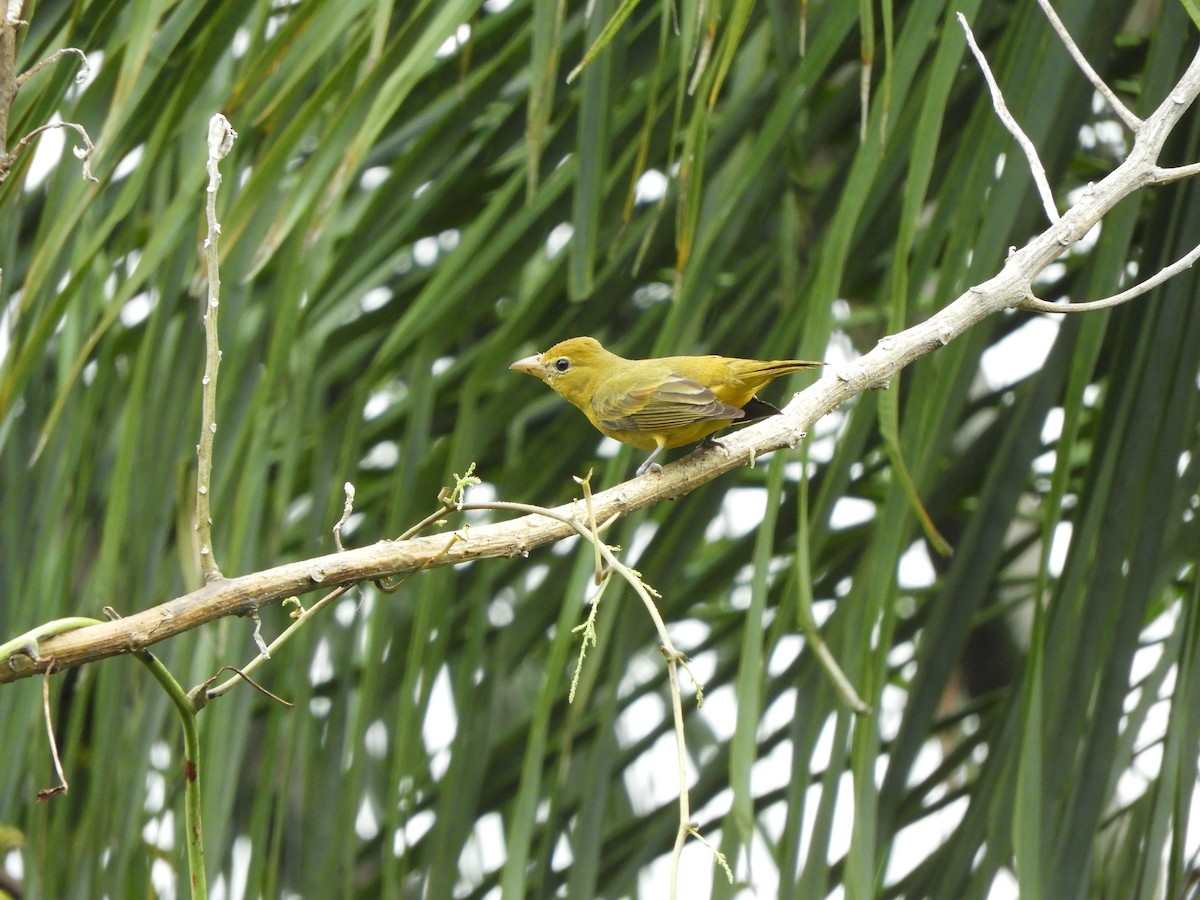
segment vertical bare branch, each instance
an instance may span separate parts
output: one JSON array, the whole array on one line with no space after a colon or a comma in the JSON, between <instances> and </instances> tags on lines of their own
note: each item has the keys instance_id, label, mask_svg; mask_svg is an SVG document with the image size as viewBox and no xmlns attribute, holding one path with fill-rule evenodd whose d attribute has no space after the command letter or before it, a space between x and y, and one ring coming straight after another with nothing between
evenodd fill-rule
<instances>
[{"instance_id":1,"label":"vertical bare branch","mask_svg":"<svg viewBox=\"0 0 1200 900\"><path fill-rule=\"evenodd\" d=\"M215 114L209 122L207 171L209 176L206 207L208 228L205 245L208 273L208 296L203 317L206 342L206 363L202 383L202 428L197 448L198 460L196 513L195 528L198 534L201 569L207 583L222 577L212 547L210 498L211 490L213 445L217 428L216 415L217 378L221 355L218 338L219 278L218 242L220 227L216 213L216 196L221 180L219 161L227 155L237 135L223 115Z\"/></svg>"},{"instance_id":2,"label":"vertical bare branch","mask_svg":"<svg viewBox=\"0 0 1200 900\"><path fill-rule=\"evenodd\" d=\"M7 137L9 112L18 88L15 66L16 31L19 23L19 5L9 0L4 17L0 22L0 159L7 158Z\"/></svg>"}]
</instances>

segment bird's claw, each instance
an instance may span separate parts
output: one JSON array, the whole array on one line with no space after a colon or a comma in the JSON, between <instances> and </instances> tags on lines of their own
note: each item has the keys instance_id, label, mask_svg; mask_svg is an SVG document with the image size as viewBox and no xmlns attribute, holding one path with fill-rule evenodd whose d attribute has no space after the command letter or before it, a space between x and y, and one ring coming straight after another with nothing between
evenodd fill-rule
<instances>
[{"instance_id":1,"label":"bird's claw","mask_svg":"<svg viewBox=\"0 0 1200 900\"><path fill-rule=\"evenodd\" d=\"M729 450L723 442L716 438L710 435L701 440L700 449L711 448L715 448L720 450L727 456L729 456Z\"/></svg>"}]
</instances>

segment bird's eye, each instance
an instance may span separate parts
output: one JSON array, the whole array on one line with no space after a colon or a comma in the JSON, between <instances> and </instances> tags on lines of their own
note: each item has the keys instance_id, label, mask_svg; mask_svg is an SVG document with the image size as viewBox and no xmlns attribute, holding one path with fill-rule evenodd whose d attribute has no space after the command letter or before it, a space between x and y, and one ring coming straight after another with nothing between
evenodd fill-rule
<instances>
[{"instance_id":1,"label":"bird's eye","mask_svg":"<svg viewBox=\"0 0 1200 900\"><path fill-rule=\"evenodd\" d=\"M564 357L559 357L553 364L556 370L561 373L566 372L570 367L570 362L568 358Z\"/></svg>"}]
</instances>

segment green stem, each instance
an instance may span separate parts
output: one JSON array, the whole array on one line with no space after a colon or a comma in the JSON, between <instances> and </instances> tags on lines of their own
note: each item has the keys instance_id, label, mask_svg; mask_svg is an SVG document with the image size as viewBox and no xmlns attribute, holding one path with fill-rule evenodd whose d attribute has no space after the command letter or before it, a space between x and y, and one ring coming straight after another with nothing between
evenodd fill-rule
<instances>
[{"instance_id":1,"label":"green stem","mask_svg":"<svg viewBox=\"0 0 1200 900\"><path fill-rule=\"evenodd\" d=\"M200 745L195 706L167 668L149 651L141 651L135 654L165 690L178 712L184 730L184 748L183 767L184 777L186 842L188 850L188 861L193 900L203 900L207 897L201 813L200 770Z\"/></svg>"}]
</instances>

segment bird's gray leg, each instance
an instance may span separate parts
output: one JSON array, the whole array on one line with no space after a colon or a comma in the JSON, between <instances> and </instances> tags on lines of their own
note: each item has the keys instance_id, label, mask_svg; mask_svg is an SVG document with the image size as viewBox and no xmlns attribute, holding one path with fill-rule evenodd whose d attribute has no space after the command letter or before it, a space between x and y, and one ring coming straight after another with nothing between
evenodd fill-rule
<instances>
[{"instance_id":1,"label":"bird's gray leg","mask_svg":"<svg viewBox=\"0 0 1200 900\"><path fill-rule=\"evenodd\" d=\"M655 457L662 451L665 441L660 441L657 446L636 470L636 476L640 476L645 474L649 471L654 471L661 474L662 466L654 461Z\"/></svg>"}]
</instances>

